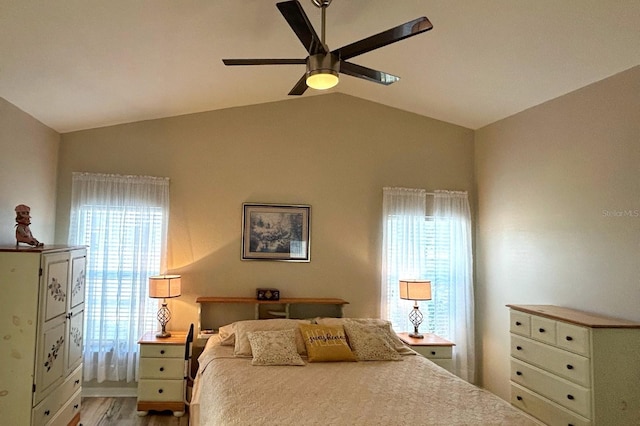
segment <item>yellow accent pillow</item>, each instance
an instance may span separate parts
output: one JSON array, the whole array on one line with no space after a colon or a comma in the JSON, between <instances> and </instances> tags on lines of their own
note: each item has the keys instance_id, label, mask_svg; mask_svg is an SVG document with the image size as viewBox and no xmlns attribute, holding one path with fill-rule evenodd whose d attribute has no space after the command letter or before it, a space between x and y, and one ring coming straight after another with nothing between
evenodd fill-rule
<instances>
[{"instance_id":1,"label":"yellow accent pillow","mask_svg":"<svg viewBox=\"0 0 640 426\"><path fill-rule=\"evenodd\" d=\"M325 362L348 361L356 361L356 358L348 345L346 335L343 326L330 326L306 324L300 324L299 326L307 352L309 362Z\"/></svg>"}]
</instances>

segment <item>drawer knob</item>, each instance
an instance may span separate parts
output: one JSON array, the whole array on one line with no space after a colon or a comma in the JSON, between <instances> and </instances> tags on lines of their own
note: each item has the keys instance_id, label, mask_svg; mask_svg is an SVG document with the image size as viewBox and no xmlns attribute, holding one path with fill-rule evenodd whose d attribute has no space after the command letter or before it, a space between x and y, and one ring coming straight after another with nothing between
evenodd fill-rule
<instances>
[{"instance_id":1,"label":"drawer knob","mask_svg":"<svg viewBox=\"0 0 640 426\"><path fill-rule=\"evenodd\" d=\"M522 347L520 346L516 346L516 350L521 351L522 349Z\"/></svg>"},{"instance_id":2,"label":"drawer knob","mask_svg":"<svg viewBox=\"0 0 640 426\"><path fill-rule=\"evenodd\" d=\"M165 350L161 350L160 353L161 354L165 354Z\"/></svg>"},{"instance_id":3,"label":"drawer knob","mask_svg":"<svg viewBox=\"0 0 640 426\"><path fill-rule=\"evenodd\" d=\"M566 367L567 369L572 370L574 368L573 365L569 364L567 364Z\"/></svg>"},{"instance_id":4,"label":"drawer knob","mask_svg":"<svg viewBox=\"0 0 640 426\"><path fill-rule=\"evenodd\" d=\"M158 388L158 393L161 393L159 394L163 393L163 389L161 387L159 390Z\"/></svg>"},{"instance_id":5,"label":"drawer knob","mask_svg":"<svg viewBox=\"0 0 640 426\"><path fill-rule=\"evenodd\" d=\"M523 398L521 396L517 396L516 398L518 401L522 401Z\"/></svg>"},{"instance_id":6,"label":"drawer knob","mask_svg":"<svg viewBox=\"0 0 640 426\"><path fill-rule=\"evenodd\" d=\"M436 351L431 351L431 355L436 355Z\"/></svg>"},{"instance_id":7,"label":"drawer knob","mask_svg":"<svg viewBox=\"0 0 640 426\"><path fill-rule=\"evenodd\" d=\"M522 376L522 372L518 371L517 370L516 375L521 376Z\"/></svg>"},{"instance_id":8,"label":"drawer knob","mask_svg":"<svg viewBox=\"0 0 640 426\"><path fill-rule=\"evenodd\" d=\"M567 397L569 400L574 400L574 396L570 394L568 394Z\"/></svg>"},{"instance_id":9,"label":"drawer knob","mask_svg":"<svg viewBox=\"0 0 640 426\"><path fill-rule=\"evenodd\" d=\"M515 323L516 326L520 326L523 324L521 322L517 321Z\"/></svg>"},{"instance_id":10,"label":"drawer knob","mask_svg":"<svg viewBox=\"0 0 640 426\"><path fill-rule=\"evenodd\" d=\"M572 341L574 339L570 336L566 336L566 340L568 341Z\"/></svg>"},{"instance_id":11,"label":"drawer knob","mask_svg":"<svg viewBox=\"0 0 640 426\"><path fill-rule=\"evenodd\" d=\"M545 329L543 328L539 328L539 332L542 333L546 332L545 331Z\"/></svg>"},{"instance_id":12,"label":"drawer knob","mask_svg":"<svg viewBox=\"0 0 640 426\"><path fill-rule=\"evenodd\" d=\"M160 367L159 370L161 372L165 371L164 370L164 367Z\"/></svg>"}]
</instances>

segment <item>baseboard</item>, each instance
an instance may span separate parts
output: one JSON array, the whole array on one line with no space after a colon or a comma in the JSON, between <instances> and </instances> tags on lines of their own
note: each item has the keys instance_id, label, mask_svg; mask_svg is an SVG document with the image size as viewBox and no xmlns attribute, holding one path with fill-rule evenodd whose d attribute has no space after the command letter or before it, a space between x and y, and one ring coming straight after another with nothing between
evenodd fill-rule
<instances>
[{"instance_id":1,"label":"baseboard","mask_svg":"<svg viewBox=\"0 0 640 426\"><path fill-rule=\"evenodd\" d=\"M133 387L83 387L82 392L82 397L137 397L137 388Z\"/></svg>"}]
</instances>

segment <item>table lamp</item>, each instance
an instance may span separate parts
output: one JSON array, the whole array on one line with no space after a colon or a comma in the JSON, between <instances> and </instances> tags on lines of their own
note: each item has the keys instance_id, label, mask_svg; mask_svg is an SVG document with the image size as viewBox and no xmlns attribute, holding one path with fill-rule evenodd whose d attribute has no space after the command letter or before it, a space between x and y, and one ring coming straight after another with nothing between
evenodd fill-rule
<instances>
[{"instance_id":1,"label":"table lamp","mask_svg":"<svg viewBox=\"0 0 640 426\"><path fill-rule=\"evenodd\" d=\"M171 318L171 314L167 306L166 299L181 296L181 275L160 275L155 276L149 277L149 298L162 298L163 300L162 305L157 314L157 318L161 326L161 331L156 334L156 337L161 338L166 338L172 335L166 331L166 325Z\"/></svg>"},{"instance_id":2,"label":"table lamp","mask_svg":"<svg viewBox=\"0 0 640 426\"><path fill-rule=\"evenodd\" d=\"M414 327L414 332L409 334L410 337L417 338L419 339L425 337L417 331L423 320L423 316L419 309L417 300L431 300L431 281L427 280L399 280L400 294L400 298L406 300L414 300L413 310L409 313L409 318Z\"/></svg>"}]
</instances>

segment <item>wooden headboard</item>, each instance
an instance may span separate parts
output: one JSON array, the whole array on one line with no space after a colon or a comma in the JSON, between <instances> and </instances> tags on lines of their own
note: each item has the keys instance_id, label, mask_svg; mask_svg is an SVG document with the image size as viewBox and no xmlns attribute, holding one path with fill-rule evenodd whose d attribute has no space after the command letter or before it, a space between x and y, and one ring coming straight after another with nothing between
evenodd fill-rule
<instances>
[{"instance_id":1,"label":"wooden headboard","mask_svg":"<svg viewBox=\"0 0 640 426\"><path fill-rule=\"evenodd\" d=\"M298 319L318 317L343 317L343 307L350 302L336 298L281 298L277 300L259 300L248 297L218 297L202 296L195 299L199 305L198 338L205 338L210 334L215 333L219 327L236 321L252 319L293 318Z\"/></svg>"}]
</instances>

